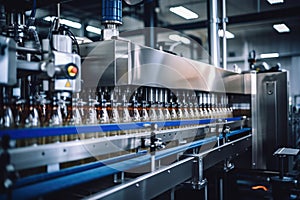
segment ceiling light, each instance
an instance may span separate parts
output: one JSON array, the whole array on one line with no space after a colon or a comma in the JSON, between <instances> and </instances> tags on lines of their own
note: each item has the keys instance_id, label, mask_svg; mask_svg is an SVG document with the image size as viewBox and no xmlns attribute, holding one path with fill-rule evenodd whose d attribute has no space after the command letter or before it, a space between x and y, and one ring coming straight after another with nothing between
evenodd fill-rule
<instances>
[{"instance_id":1,"label":"ceiling light","mask_svg":"<svg viewBox=\"0 0 300 200\"><path fill-rule=\"evenodd\" d=\"M81 28L81 24L80 23L65 19L59 19L59 21L60 23L65 25L76 29L80 29ZM54 21L52 20L56 17L51 16L48 16L43 18L45 21Z\"/></svg>"},{"instance_id":2,"label":"ceiling light","mask_svg":"<svg viewBox=\"0 0 300 200\"><path fill-rule=\"evenodd\" d=\"M273 28L280 33L286 32L290 32L290 29L284 24L275 24L274 23Z\"/></svg>"},{"instance_id":3,"label":"ceiling light","mask_svg":"<svg viewBox=\"0 0 300 200\"><path fill-rule=\"evenodd\" d=\"M43 18L45 21L54 21L52 20L56 17L51 16L47 16Z\"/></svg>"},{"instance_id":4,"label":"ceiling light","mask_svg":"<svg viewBox=\"0 0 300 200\"><path fill-rule=\"evenodd\" d=\"M169 39L177 42L180 42L180 36L176 34L171 34L170 36L169 34Z\"/></svg>"},{"instance_id":5,"label":"ceiling light","mask_svg":"<svg viewBox=\"0 0 300 200\"><path fill-rule=\"evenodd\" d=\"M181 37L181 42L185 44L190 44L190 40L189 39L185 37Z\"/></svg>"},{"instance_id":6,"label":"ceiling light","mask_svg":"<svg viewBox=\"0 0 300 200\"><path fill-rule=\"evenodd\" d=\"M232 33L228 31L227 32L226 30L225 35L227 39L231 39L235 37L236 36ZM221 29L219 29L218 32L219 37L224 37L224 31Z\"/></svg>"},{"instance_id":7,"label":"ceiling light","mask_svg":"<svg viewBox=\"0 0 300 200\"><path fill-rule=\"evenodd\" d=\"M71 27L78 29L82 28L81 27L81 24L80 23L65 19L60 19L60 23L68 26Z\"/></svg>"},{"instance_id":8,"label":"ceiling light","mask_svg":"<svg viewBox=\"0 0 300 200\"><path fill-rule=\"evenodd\" d=\"M179 6L175 7L171 7L169 10L174 13L184 18L189 20L190 19L194 19L198 18L198 15L192 11L182 6Z\"/></svg>"},{"instance_id":9,"label":"ceiling light","mask_svg":"<svg viewBox=\"0 0 300 200\"><path fill-rule=\"evenodd\" d=\"M77 36L75 37L79 45L80 44L86 43L90 43L93 41L91 40L86 37L79 37Z\"/></svg>"},{"instance_id":10,"label":"ceiling light","mask_svg":"<svg viewBox=\"0 0 300 200\"><path fill-rule=\"evenodd\" d=\"M169 39L174 41L179 42L186 44L190 44L191 42L188 38L175 34L171 34L170 36L169 34Z\"/></svg>"},{"instance_id":11,"label":"ceiling light","mask_svg":"<svg viewBox=\"0 0 300 200\"><path fill-rule=\"evenodd\" d=\"M279 53L267 53L263 54L260 54L260 58L274 58L279 57Z\"/></svg>"},{"instance_id":12,"label":"ceiling light","mask_svg":"<svg viewBox=\"0 0 300 200\"><path fill-rule=\"evenodd\" d=\"M270 4L274 4L283 3L285 1L283 0L267 0Z\"/></svg>"},{"instance_id":13,"label":"ceiling light","mask_svg":"<svg viewBox=\"0 0 300 200\"><path fill-rule=\"evenodd\" d=\"M101 29L99 28L97 28L93 26L87 26L86 29L86 31L101 35Z\"/></svg>"}]
</instances>

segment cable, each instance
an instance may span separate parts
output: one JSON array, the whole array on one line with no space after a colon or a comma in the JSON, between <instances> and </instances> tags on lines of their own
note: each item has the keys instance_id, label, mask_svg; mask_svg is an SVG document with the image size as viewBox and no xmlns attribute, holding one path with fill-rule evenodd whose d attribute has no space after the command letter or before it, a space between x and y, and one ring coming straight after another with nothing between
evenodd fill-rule
<instances>
[{"instance_id":1,"label":"cable","mask_svg":"<svg viewBox=\"0 0 300 200\"><path fill-rule=\"evenodd\" d=\"M58 19L56 18L55 17L51 25L48 37L49 39L50 46L51 50L58 51L54 48L53 43L53 37L52 39L53 32L57 30L57 23Z\"/></svg>"},{"instance_id":2,"label":"cable","mask_svg":"<svg viewBox=\"0 0 300 200\"><path fill-rule=\"evenodd\" d=\"M76 46L77 50L77 54L81 54L80 53L79 45L75 36L70 30L67 30L67 33L71 34L69 36L72 40L73 42Z\"/></svg>"},{"instance_id":3,"label":"cable","mask_svg":"<svg viewBox=\"0 0 300 200\"><path fill-rule=\"evenodd\" d=\"M33 0L33 3L31 13L28 19L27 18L27 22L26 24L28 27L33 26L34 26L35 22L36 8L36 0Z\"/></svg>"},{"instance_id":4,"label":"cable","mask_svg":"<svg viewBox=\"0 0 300 200\"><path fill-rule=\"evenodd\" d=\"M36 0L33 0L33 4L32 9L30 16L30 17L34 18L36 13Z\"/></svg>"},{"instance_id":5,"label":"cable","mask_svg":"<svg viewBox=\"0 0 300 200\"><path fill-rule=\"evenodd\" d=\"M61 27L60 25L59 31L63 31L61 32L65 31L70 38L71 38L72 42L72 44L76 45L77 51L77 52L75 53L80 54L79 44L78 43L74 34L70 31L68 27L64 25L62 25Z\"/></svg>"},{"instance_id":6,"label":"cable","mask_svg":"<svg viewBox=\"0 0 300 200\"><path fill-rule=\"evenodd\" d=\"M48 37L49 39L51 51L52 50L58 51L54 48L53 43L53 38L52 36L54 31L60 33L64 34L62 33L66 32L67 35L71 38L73 46L74 45L76 45L77 51L77 52L75 53L80 54L80 50L79 45L74 34L70 31L68 27L64 25L60 25L58 28L58 22L57 24L58 18L55 18L53 21L51 26L50 29Z\"/></svg>"}]
</instances>

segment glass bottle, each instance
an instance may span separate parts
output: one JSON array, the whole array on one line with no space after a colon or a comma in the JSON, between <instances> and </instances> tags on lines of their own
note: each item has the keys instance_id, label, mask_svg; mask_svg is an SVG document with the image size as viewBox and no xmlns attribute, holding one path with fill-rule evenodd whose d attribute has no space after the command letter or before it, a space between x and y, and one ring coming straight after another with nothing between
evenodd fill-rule
<instances>
[{"instance_id":1,"label":"glass bottle","mask_svg":"<svg viewBox=\"0 0 300 200\"><path fill-rule=\"evenodd\" d=\"M111 97L110 103L111 101L111 123L118 123L120 122L119 109L119 107L118 109L119 105L117 101L118 97L117 99L117 95L115 91L111 91L111 95L110 99Z\"/></svg>"},{"instance_id":2,"label":"glass bottle","mask_svg":"<svg viewBox=\"0 0 300 200\"><path fill-rule=\"evenodd\" d=\"M213 94L210 94L210 104L211 118L216 118L217 117L216 114L216 105L215 98L215 94L211 93Z\"/></svg>"},{"instance_id":3,"label":"glass bottle","mask_svg":"<svg viewBox=\"0 0 300 200\"><path fill-rule=\"evenodd\" d=\"M169 120L171 119L170 108L170 104L168 100L168 91L166 88L164 96L163 109L164 118L165 120Z\"/></svg>"},{"instance_id":4,"label":"glass bottle","mask_svg":"<svg viewBox=\"0 0 300 200\"><path fill-rule=\"evenodd\" d=\"M182 120L184 116L183 114L184 106L182 102L182 97L179 96L179 92L176 93L177 99L177 107L178 105L177 114L177 118L180 120Z\"/></svg>"},{"instance_id":5,"label":"glass bottle","mask_svg":"<svg viewBox=\"0 0 300 200\"><path fill-rule=\"evenodd\" d=\"M183 111L182 118L184 119L188 119L190 118L189 111L189 105L186 98L185 92L183 92L181 97L182 99L182 113Z\"/></svg>"},{"instance_id":6,"label":"glass bottle","mask_svg":"<svg viewBox=\"0 0 300 200\"><path fill-rule=\"evenodd\" d=\"M23 99L20 99L16 101L15 119L15 123L16 127L24 127L25 123L25 116L24 118L25 110L25 102L27 102Z\"/></svg>"},{"instance_id":7,"label":"glass bottle","mask_svg":"<svg viewBox=\"0 0 300 200\"><path fill-rule=\"evenodd\" d=\"M133 102L133 112L132 121L137 122L139 122L141 119L139 111L139 106L138 101L134 99Z\"/></svg>"},{"instance_id":8,"label":"glass bottle","mask_svg":"<svg viewBox=\"0 0 300 200\"><path fill-rule=\"evenodd\" d=\"M12 103L13 103L11 96L12 98L12 91L10 87L4 87L4 90L2 90L3 100L1 103L3 104L3 108L1 108L1 110L3 109L2 116L3 114L2 123L2 127L7 128L11 128L15 127L14 115L13 111L13 107Z\"/></svg>"},{"instance_id":9,"label":"glass bottle","mask_svg":"<svg viewBox=\"0 0 300 200\"><path fill-rule=\"evenodd\" d=\"M149 117L151 121L157 121L157 112L156 114L157 107L156 109L157 105L155 101L155 97L156 97L154 94L154 88L150 88L149 103Z\"/></svg>"},{"instance_id":10,"label":"glass bottle","mask_svg":"<svg viewBox=\"0 0 300 200\"><path fill-rule=\"evenodd\" d=\"M141 117L141 121L149 121L150 118L149 117L147 109L148 104L147 103L144 99L142 102L142 110Z\"/></svg>"},{"instance_id":11,"label":"glass bottle","mask_svg":"<svg viewBox=\"0 0 300 200\"><path fill-rule=\"evenodd\" d=\"M173 120L177 120L178 118L177 114L178 110L178 105L176 99L176 98L172 92L170 100L171 113L170 111L172 121Z\"/></svg>"},{"instance_id":12,"label":"glass bottle","mask_svg":"<svg viewBox=\"0 0 300 200\"><path fill-rule=\"evenodd\" d=\"M195 92L193 92L191 99L191 109L193 109L194 113L194 117L195 119L199 119L200 118L199 107L197 100L197 97Z\"/></svg>"},{"instance_id":13,"label":"glass bottle","mask_svg":"<svg viewBox=\"0 0 300 200\"><path fill-rule=\"evenodd\" d=\"M209 107L207 93L203 93L202 96L203 104L202 102L203 112L203 118L207 118L211 117L209 115Z\"/></svg>"},{"instance_id":14,"label":"glass bottle","mask_svg":"<svg viewBox=\"0 0 300 200\"><path fill-rule=\"evenodd\" d=\"M52 103L52 110L51 114L50 121L49 125L52 126L61 126L63 122L62 117L61 110L59 105L59 101L56 96L53 96Z\"/></svg>"},{"instance_id":15,"label":"glass bottle","mask_svg":"<svg viewBox=\"0 0 300 200\"><path fill-rule=\"evenodd\" d=\"M194 100L192 96L191 97L189 92L187 92L186 97L188 107L188 111L189 119L193 119L197 117L195 115L194 104Z\"/></svg>"},{"instance_id":16,"label":"glass bottle","mask_svg":"<svg viewBox=\"0 0 300 200\"><path fill-rule=\"evenodd\" d=\"M51 107L51 101L47 99L45 94L41 93L43 94L40 94L40 98L38 104L39 102L38 106L38 110L40 118L40 124L41 122L40 126L48 126L49 124L49 116L52 114L48 112L51 112L52 108Z\"/></svg>"},{"instance_id":17,"label":"glass bottle","mask_svg":"<svg viewBox=\"0 0 300 200\"><path fill-rule=\"evenodd\" d=\"M56 96L54 96L52 97L52 101L51 112L49 118L49 125L50 127L57 126L61 126L63 123L62 117L61 110L59 106L59 102ZM52 137L46 138L49 144L50 143L61 142L59 136L54 136Z\"/></svg>"},{"instance_id":18,"label":"glass bottle","mask_svg":"<svg viewBox=\"0 0 300 200\"><path fill-rule=\"evenodd\" d=\"M73 120L75 125L79 125L82 124L82 117L80 113L79 106L79 99L77 98L73 98L73 109L72 107L73 111Z\"/></svg>"},{"instance_id":19,"label":"glass bottle","mask_svg":"<svg viewBox=\"0 0 300 200\"><path fill-rule=\"evenodd\" d=\"M89 99L88 108L88 113L87 124L97 124L98 122L96 109L96 105L97 103L95 99Z\"/></svg>"},{"instance_id":20,"label":"glass bottle","mask_svg":"<svg viewBox=\"0 0 300 200\"><path fill-rule=\"evenodd\" d=\"M25 127L39 127L40 125L40 119L38 111L37 102L35 101L33 101L33 97L31 95L29 98L29 108L25 121ZM37 145L38 142L37 138L31 138L33 139L28 139L26 143L28 144L26 145Z\"/></svg>"},{"instance_id":21,"label":"glass bottle","mask_svg":"<svg viewBox=\"0 0 300 200\"><path fill-rule=\"evenodd\" d=\"M124 92L122 96L122 115L121 113L122 122L131 122L131 119L130 114L128 108L129 105L126 97L126 92Z\"/></svg>"},{"instance_id":22,"label":"glass bottle","mask_svg":"<svg viewBox=\"0 0 300 200\"><path fill-rule=\"evenodd\" d=\"M14 119L13 114L10 103L9 103L7 99L4 103L3 108L3 122L2 122L4 127L7 128L13 128L15 124L14 123Z\"/></svg>"},{"instance_id":23,"label":"glass bottle","mask_svg":"<svg viewBox=\"0 0 300 200\"><path fill-rule=\"evenodd\" d=\"M65 125L74 125L73 113L72 104L72 94L69 92L64 92L60 93L60 98L61 98L59 102L60 107L62 115L63 123Z\"/></svg>"},{"instance_id":24,"label":"glass bottle","mask_svg":"<svg viewBox=\"0 0 300 200\"><path fill-rule=\"evenodd\" d=\"M107 108L107 104L106 99L103 98L101 101L101 114L100 123L105 123L103 124L108 123L110 122L108 113Z\"/></svg>"},{"instance_id":25,"label":"glass bottle","mask_svg":"<svg viewBox=\"0 0 300 200\"><path fill-rule=\"evenodd\" d=\"M160 89L160 93L159 96L157 103L157 120L162 121L164 120L164 116L163 109L164 108L163 104L164 90L162 89Z\"/></svg>"},{"instance_id":26,"label":"glass bottle","mask_svg":"<svg viewBox=\"0 0 300 200\"><path fill-rule=\"evenodd\" d=\"M31 95L29 98L29 110L25 120L25 127L39 127L40 125L40 120L38 111L36 102L33 101L33 97Z\"/></svg>"}]
</instances>

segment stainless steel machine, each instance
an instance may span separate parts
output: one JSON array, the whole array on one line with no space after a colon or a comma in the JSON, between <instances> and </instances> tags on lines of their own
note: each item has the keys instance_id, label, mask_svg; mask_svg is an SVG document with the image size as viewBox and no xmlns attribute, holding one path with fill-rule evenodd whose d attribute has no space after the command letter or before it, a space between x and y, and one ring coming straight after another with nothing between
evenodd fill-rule
<instances>
[{"instance_id":1,"label":"stainless steel machine","mask_svg":"<svg viewBox=\"0 0 300 200\"><path fill-rule=\"evenodd\" d=\"M252 88L252 125L257 128L253 130L253 141L252 146L253 152L252 157L253 163L253 168L268 170L278 170L279 165L278 160L274 159L273 154L279 147L293 147L292 140L291 142L292 137L288 130L288 114L289 110L288 105L288 86L289 88L288 72L270 72L268 73L260 73L251 78Z\"/></svg>"},{"instance_id":2,"label":"stainless steel machine","mask_svg":"<svg viewBox=\"0 0 300 200\"><path fill-rule=\"evenodd\" d=\"M180 186L203 192L202 199L213 199L215 191L210 188L211 175L207 171L219 165L225 174L241 164L245 168L274 169L273 151L279 147L288 145L287 135L285 131L287 116L287 91L288 81L286 72L258 73L254 72L239 74L204 63L173 55L166 52L139 45L118 37L118 26L121 22L120 14L103 17L105 28L103 41L77 45L72 34L64 27L59 25L59 18L53 22L49 39L44 41L41 49L28 47L15 38L17 32L9 32L13 27L22 27L18 32L25 36L29 34L20 22L9 24L0 39L1 48L0 61L5 73L0 75L1 100L0 127L1 144L0 161L0 199L55 199L63 197L69 199L152 199L168 193L173 200ZM121 13L121 1L103 1L103 13L110 12L112 2ZM221 199L225 189L221 178L217 188Z\"/></svg>"}]
</instances>

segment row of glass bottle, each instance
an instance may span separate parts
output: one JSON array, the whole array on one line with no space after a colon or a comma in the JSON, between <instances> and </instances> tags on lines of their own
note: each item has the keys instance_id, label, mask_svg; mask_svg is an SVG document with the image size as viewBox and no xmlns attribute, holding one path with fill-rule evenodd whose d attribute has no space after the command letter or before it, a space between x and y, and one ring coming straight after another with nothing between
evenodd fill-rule
<instances>
[{"instance_id":1,"label":"row of glass bottle","mask_svg":"<svg viewBox=\"0 0 300 200\"><path fill-rule=\"evenodd\" d=\"M116 87L114 88L98 88L96 92L88 90L73 95L68 92L55 92L50 99L44 92L29 97L29 100L19 99L14 103L5 97L2 104L3 110L0 116L0 124L2 128L32 127L91 124L121 123L147 121L181 120L186 119L217 118L224 118L232 116L232 111L228 103L228 97L224 94L214 94L199 92L147 87L141 87L136 89Z\"/></svg>"},{"instance_id":2,"label":"row of glass bottle","mask_svg":"<svg viewBox=\"0 0 300 200\"><path fill-rule=\"evenodd\" d=\"M179 120L188 119L215 118L223 118L232 117L232 110L229 106L227 96L223 94L213 94L190 91L176 90L177 91L162 88L142 87L137 89L116 87L112 89L105 88L101 88L94 94L90 89L87 93L88 99L85 101L80 98L73 98L73 115L75 124L122 123L130 122L151 121Z\"/></svg>"}]
</instances>

